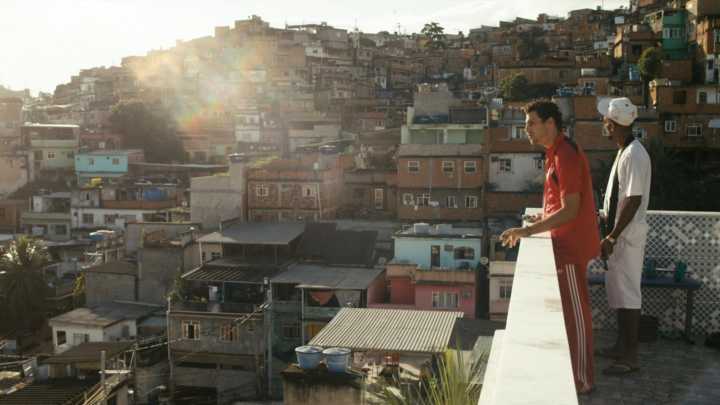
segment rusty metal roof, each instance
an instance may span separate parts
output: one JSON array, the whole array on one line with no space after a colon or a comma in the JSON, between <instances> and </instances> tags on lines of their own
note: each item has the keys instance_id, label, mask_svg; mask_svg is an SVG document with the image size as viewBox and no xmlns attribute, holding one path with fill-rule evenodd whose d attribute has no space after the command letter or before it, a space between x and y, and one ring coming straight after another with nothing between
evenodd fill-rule
<instances>
[{"instance_id":1,"label":"rusty metal roof","mask_svg":"<svg viewBox=\"0 0 720 405\"><path fill-rule=\"evenodd\" d=\"M429 311L367 308L342 308L330 323L326 326L311 340L310 344L325 347L343 347L358 351L382 351L432 353L440 353L446 350L457 318L463 317L463 312Z\"/></svg>"}]
</instances>

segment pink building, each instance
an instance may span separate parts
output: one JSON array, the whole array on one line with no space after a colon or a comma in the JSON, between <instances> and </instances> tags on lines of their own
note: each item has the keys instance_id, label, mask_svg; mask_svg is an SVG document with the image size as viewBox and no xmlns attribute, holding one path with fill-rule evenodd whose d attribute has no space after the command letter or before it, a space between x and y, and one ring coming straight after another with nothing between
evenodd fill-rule
<instances>
[{"instance_id":1,"label":"pink building","mask_svg":"<svg viewBox=\"0 0 720 405\"><path fill-rule=\"evenodd\" d=\"M478 299L478 270L482 239L481 230L472 228L457 228L443 224L432 227L426 224L415 224L412 228L395 234L395 257L386 267L386 277L388 281L388 299L383 303L375 303L369 302L368 307L385 308L401 308L423 310L462 311L465 318L475 318Z\"/></svg>"}]
</instances>

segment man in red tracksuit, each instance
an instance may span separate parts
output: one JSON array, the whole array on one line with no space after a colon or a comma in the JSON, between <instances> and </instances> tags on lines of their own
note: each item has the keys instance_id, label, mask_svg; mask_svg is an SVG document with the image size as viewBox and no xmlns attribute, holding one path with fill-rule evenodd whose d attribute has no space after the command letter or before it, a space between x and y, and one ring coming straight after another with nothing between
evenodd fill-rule
<instances>
[{"instance_id":1,"label":"man in red tracksuit","mask_svg":"<svg viewBox=\"0 0 720 405\"><path fill-rule=\"evenodd\" d=\"M556 104L548 101L536 101L525 107L526 119L526 132L531 143L543 146L546 150L543 214L529 220L532 224L526 227L509 229L500 236L503 244L514 246L521 238L550 230L553 245L565 323L569 344L576 389L579 394L587 394L593 390L593 341L591 312L587 278L587 263L592 259L599 256L599 232L593 195L591 175L587 159L583 151L571 140L564 136L561 129L562 116Z\"/></svg>"}]
</instances>

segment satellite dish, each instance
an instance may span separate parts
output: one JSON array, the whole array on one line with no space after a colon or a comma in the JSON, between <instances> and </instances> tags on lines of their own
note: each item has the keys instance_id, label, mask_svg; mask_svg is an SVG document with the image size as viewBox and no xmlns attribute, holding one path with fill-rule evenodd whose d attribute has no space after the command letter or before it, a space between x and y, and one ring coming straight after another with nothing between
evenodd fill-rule
<instances>
[{"instance_id":1,"label":"satellite dish","mask_svg":"<svg viewBox=\"0 0 720 405\"><path fill-rule=\"evenodd\" d=\"M485 266L489 264L489 259L486 257L481 257L479 260L480 264L481 264Z\"/></svg>"}]
</instances>

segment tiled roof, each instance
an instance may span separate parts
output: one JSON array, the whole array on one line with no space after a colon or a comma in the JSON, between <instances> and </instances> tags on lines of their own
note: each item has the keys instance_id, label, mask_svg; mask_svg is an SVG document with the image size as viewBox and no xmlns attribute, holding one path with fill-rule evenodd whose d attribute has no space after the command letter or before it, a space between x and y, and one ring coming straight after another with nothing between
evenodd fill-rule
<instances>
[{"instance_id":1,"label":"tiled roof","mask_svg":"<svg viewBox=\"0 0 720 405\"><path fill-rule=\"evenodd\" d=\"M465 157L463 156L481 158L483 147L483 145L479 144L403 144L399 146L398 155L402 157L422 157L426 156L431 157L433 156L438 157L444 156L449 157L459 156L457 157Z\"/></svg>"},{"instance_id":2,"label":"tiled roof","mask_svg":"<svg viewBox=\"0 0 720 405\"><path fill-rule=\"evenodd\" d=\"M35 382L15 392L4 396L0 396L0 405L59 405L74 404L78 401L82 402L83 394L97 383L97 380L59 379L55 379L45 382Z\"/></svg>"},{"instance_id":3,"label":"tiled roof","mask_svg":"<svg viewBox=\"0 0 720 405\"><path fill-rule=\"evenodd\" d=\"M233 244L256 245L287 245L302 234L305 228L305 223L244 223L235 225L218 232L211 233L200 238L198 242L205 243L220 243Z\"/></svg>"},{"instance_id":4,"label":"tiled roof","mask_svg":"<svg viewBox=\"0 0 720 405\"><path fill-rule=\"evenodd\" d=\"M124 320L136 320L145 316L149 315L161 307L141 304L127 304L113 303L91 308L78 308L50 319L49 322L52 327L55 324L67 324L67 323L92 327L106 327Z\"/></svg>"},{"instance_id":5,"label":"tiled roof","mask_svg":"<svg viewBox=\"0 0 720 405\"><path fill-rule=\"evenodd\" d=\"M353 308L342 308L330 323L326 326L311 340L310 344L325 347L343 347L359 351L385 351L431 353L440 353L447 349L456 319L463 316L463 312L426 311L387 309Z\"/></svg>"},{"instance_id":6,"label":"tiled roof","mask_svg":"<svg viewBox=\"0 0 720 405\"><path fill-rule=\"evenodd\" d=\"M63 353L47 358L42 362L46 364L66 364L82 362L87 362L92 363L100 361L100 353L105 350L108 359L112 358L118 354L129 349L134 344L131 342L88 342L72 347Z\"/></svg>"},{"instance_id":7,"label":"tiled roof","mask_svg":"<svg viewBox=\"0 0 720 405\"><path fill-rule=\"evenodd\" d=\"M271 279L271 283L277 283L298 284L298 287L307 288L318 288L355 290L362 289L367 289L369 285L385 270L380 268L335 267L310 264L296 264L291 266L288 270Z\"/></svg>"},{"instance_id":8,"label":"tiled roof","mask_svg":"<svg viewBox=\"0 0 720 405\"><path fill-rule=\"evenodd\" d=\"M126 275L137 275L137 266L134 264L124 260L117 260L104 263L100 265L91 267L87 269L88 272L93 273L123 274Z\"/></svg>"},{"instance_id":9,"label":"tiled roof","mask_svg":"<svg viewBox=\"0 0 720 405\"><path fill-rule=\"evenodd\" d=\"M230 259L219 259L207 263L183 275L182 278L189 281L228 282L262 283L265 277L271 278L280 272L283 268L276 266L248 264L240 260Z\"/></svg>"}]
</instances>

